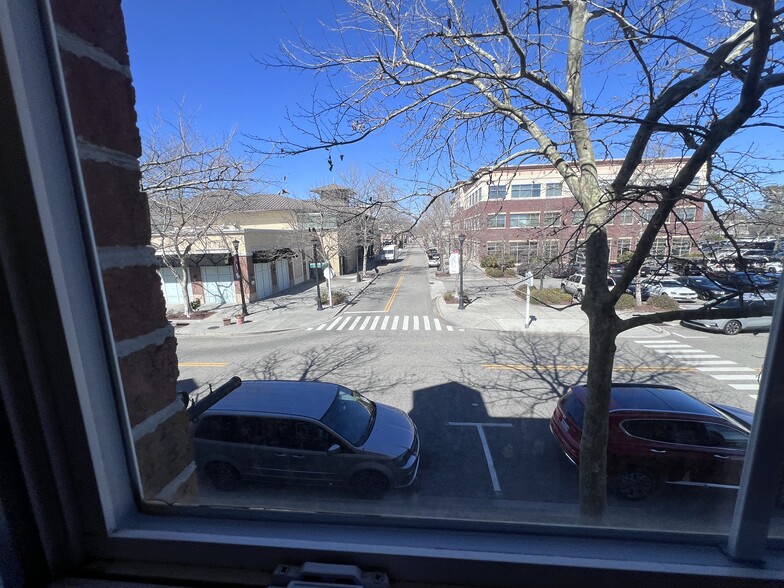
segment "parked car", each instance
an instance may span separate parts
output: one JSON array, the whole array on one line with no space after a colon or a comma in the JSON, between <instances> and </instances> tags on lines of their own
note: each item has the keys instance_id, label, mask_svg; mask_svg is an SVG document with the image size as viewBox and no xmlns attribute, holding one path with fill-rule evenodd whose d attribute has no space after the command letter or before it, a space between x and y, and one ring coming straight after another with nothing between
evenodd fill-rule
<instances>
[{"instance_id":1,"label":"parked car","mask_svg":"<svg viewBox=\"0 0 784 588\"><path fill-rule=\"evenodd\" d=\"M704 300L710 300L720 298L734 292L735 290L721 285L707 277L703 276L688 276L684 275L674 279L679 283L695 291L699 299Z\"/></svg>"},{"instance_id":2,"label":"parked car","mask_svg":"<svg viewBox=\"0 0 784 588\"><path fill-rule=\"evenodd\" d=\"M758 290L775 290L778 286L778 278L773 275L767 274L760 274L742 271L737 271L726 274L716 279L720 282L720 284L732 289L741 291Z\"/></svg>"},{"instance_id":3,"label":"parked car","mask_svg":"<svg viewBox=\"0 0 784 588\"><path fill-rule=\"evenodd\" d=\"M661 279L646 280L645 285L649 288L651 295L661 295L668 296L679 302L696 302L698 297L695 291L683 285L673 278L665 278Z\"/></svg>"},{"instance_id":4,"label":"parked car","mask_svg":"<svg viewBox=\"0 0 784 588\"><path fill-rule=\"evenodd\" d=\"M437 255L433 255L435 256L428 256L428 267L435 268L436 268L440 267L441 263L441 257Z\"/></svg>"},{"instance_id":5,"label":"parked car","mask_svg":"<svg viewBox=\"0 0 784 588\"><path fill-rule=\"evenodd\" d=\"M258 381L245 381L199 415L193 429L193 444L196 467L218 490L232 490L243 480L274 478L312 483L348 483L359 497L380 497L388 488L409 486L417 476L419 464L419 439L416 427L410 418L401 410L369 400L359 393L339 385L322 382L278 381Z\"/></svg>"},{"instance_id":6,"label":"parked car","mask_svg":"<svg viewBox=\"0 0 784 588\"><path fill-rule=\"evenodd\" d=\"M699 319L681 321L681 325L690 327L722 332L728 335L735 335L743 331L760 330L767 330L771 327L773 309L776 297L775 293L766 292L761 294L747 293L716 303L710 303L706 305L716 309L741 308L745 305L753 309L762 309L765 313L761 316L734 318Z\"/></svg>"},{"instance_id":7,"label":"parked car","mask_svg":"<svg viewBox=\"0 0 784 588\"><path fill-rule=\"evenodd\" d=\"M738 488L753 415L742 409L703 402L670 385L632 384L612 384L609 418L609 433L607 449L608 480L619 497L631 500L644 499L664 484L710 487ZM578 464L585 406L587 401L587 387L583 385L573 386L560 400L550 420L550 430L568 459L574 464Z\"/></svg>"},{"instance_id":8,"label":"parked car","mask_svg":"<svg viewBox=\"0 0 784 588\"><path fill-rule=\"evenodd\" d=\"M561 290L572 295L576 301L581 301L584 295L586 278L585 274L578 274L580 273L572 275L561 283ZM607 280L608 288L611 289L615 286L615 279L608 277Z\"/></svg>"},{"instance_id":9,"label":"parked car","mask_svg":"<svg viewBox=\"0 0 784 588\"><path fill-rule=\"evenodd\" d=\"M608 267L608 275L612 276L617 277L621 276L624 272L626 268L626 263L611 263Z\"/></svg>"},{"instance_id":10,"label":"parked car","mask_svg":"<svg viewBox=\"0 0 784 588\"><path fill-rule=\"evenodd\" d=\"M641 282L641 299L644 303L651 295L650 288L646 284ZM632 280L627 287L626 292L631 295L636 297L636 280Z\"/></svg>"}]
</instances>

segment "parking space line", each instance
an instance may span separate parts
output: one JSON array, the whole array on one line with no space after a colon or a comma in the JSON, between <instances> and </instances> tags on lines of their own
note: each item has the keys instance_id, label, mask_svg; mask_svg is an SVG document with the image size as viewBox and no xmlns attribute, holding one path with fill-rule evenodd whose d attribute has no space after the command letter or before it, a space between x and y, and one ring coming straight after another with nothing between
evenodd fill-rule
<instances>
[{"instance_id":1,"label":"parking space line","mask_svg":"<svg viewBox=\"0 0 784 588\"><path fill-rule=\"evenodd\" d=\"M493 487L496 496L500 496L502 492L500 486L492 457L484 430L484 427L512 427L512 423L480 423L458 422L449 422L448 424L452 426L472 426L477 429L482 445Z\"/></svg>"}]
</instances>

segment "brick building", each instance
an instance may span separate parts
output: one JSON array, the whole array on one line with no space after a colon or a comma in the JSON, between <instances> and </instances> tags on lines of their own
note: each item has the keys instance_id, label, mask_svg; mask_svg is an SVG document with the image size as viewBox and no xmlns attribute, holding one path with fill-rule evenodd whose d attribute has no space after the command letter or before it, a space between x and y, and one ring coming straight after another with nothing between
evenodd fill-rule
<instances>
[{"instance_id":1,"label":"brick building","mask_svg":"<svg viewBox=\"0 0 784 588\"><path fill-rule=\"evenodd\" d=\"M561 256L564 261L580 256L580 241L585 232L583 227L584 213L556 170L551 165L525 165L498 169L476 181L456 186L453 208L453 222L466 236L474 255L510 255L518 263L530 263L534 258L548 262ZM700 203L690 202L678 206L667 225L667 233L657 238L651 252L652 256L683 256L692 252L701 235L704 206ZM606 225L610 248L610 260L615 261L625 251L633 251L641 233L656 208L652 195L647 202L636 202L614 210ZM679 159L660 159L643 162L636 183L652 185L669 183L678 168ZM621 162L599 161L597 166L600 179L610 182ZM689 186L691 194L699 194L704 182L700 180Z\"/></svg>"}]
</instances>

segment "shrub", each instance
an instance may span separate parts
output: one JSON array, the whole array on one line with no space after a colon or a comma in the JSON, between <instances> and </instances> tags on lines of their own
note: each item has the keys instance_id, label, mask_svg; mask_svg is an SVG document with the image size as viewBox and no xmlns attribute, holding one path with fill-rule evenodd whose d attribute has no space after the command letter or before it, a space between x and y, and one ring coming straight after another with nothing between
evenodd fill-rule
<instances>
[{"instance_id":1,"label":"shrub","mask_svg":"<svg viewBox=\"0 0 784 588\"><path fill-rule=\"evenodd\" d=\"M516 267L516 258L511 255L506 255L500 259L500 266L505 269L508 268L512 268Z\"/></svg>"},{"instance_id":2,"label":"shrub","mask_svg":"<svg viewBox=\"0 0 784 588\"><path fill-rule=\"evenodd\" d=\"M503 270L503 275L508 277L509 276L516 276L517 274L516 269L513 267L508 267Z\"/></svg>"},{"instance_id":3,"label":"shrub","mask_svg":"<svg viewBox=\"0 0 784 588\"><path fill-rule=\"evenodd\" d=\"M499 267L488 267L485 271L486 275L490 276L488 277L498 278L502 277L504 273L504 270Z\"/></svg>"},{"instance_id":4,"label":"shrub","mask_svg":"<svg viewBox=\"0 0 784 588\"><path fill-rule=\"evenodd\" d=\"M192 310L196 311L201 305L201 301L199 298L195 298L191 301L190 305L192 309Z\"/></svg>"},{"instance_id":5,"label":"shrub","mask_svg":"<svg viewBox=\"0 0 784 588\"><path fill-rule=\"evenodd\" d=\"M618 301L616 302L615 307L618 310L630 310L635 308L636 304L635 298L632 294L625 293L620 296Z\"/></svg>"},{"instance_id":6,"label":"shrub","mask_svg":"<svg viewBox=\"0 0 784 588\"><path fill-rule=\"evenodd\" d=\"M332 299L333 305L342 304L348 300L349 296L345 291L337 290L332 290ZM321 298L322 304L329 304L329 296L328 291L322 289Z\"/></svg>"},{"instance_id":7,"label":"shrub","mask_svg":"<svg viewBox=\"0 0 784 588\"><path fill-rule=\"evenodd\" d=\"M561 305L572 303L572 296L564 292L557 288L548 288L540 290L533 287L531 289L531 303L536 304ZM526 286L521 286L514 292L524 300L526 296Z\"/></svg>"},{"instance_id":8,"label":"shrub","mask_svg":"<svg viewBox=\"0 0 784 588\"><path fill-rule=\"evenodd\" d=\"M453 291L445 291L443 295L444 300L448 302L454 299L455 295Z\"/></svg>"},{"instance_id":9,"label":"shrub","mask_svg":"<svg viewBox=\"0 0 784 588\"><path fill-rule=\"evenodd\" d=\"M492 255L486 255L480 258L480 267L487 268L499 268L501 265L500 260L496 256Z\"/></svg>"},{"instance_id":10,"label":"shrub","mask_svg":"<svg viewBox=\"0 0 784 588\"><path fill-rule=\"evenodd\" d=\"M657 309L666 310L676 310L680 308L678 303L670 297L666 295L655 295L648 298L647 304Z\"/></svg>"}]
</instances>

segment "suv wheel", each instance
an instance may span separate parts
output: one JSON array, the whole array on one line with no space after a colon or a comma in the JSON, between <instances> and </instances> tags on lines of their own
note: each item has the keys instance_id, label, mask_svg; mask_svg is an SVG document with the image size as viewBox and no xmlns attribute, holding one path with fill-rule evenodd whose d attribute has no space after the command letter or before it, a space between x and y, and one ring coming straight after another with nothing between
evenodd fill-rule
<instances>
[{"instance_id":1,"label":"suv wheel","mask_svg":"<svg viewBox=\"0 0 784 588\"><path fill-rule=\"evenodd\" d=\"M234 490L239 486L240 480L240 475L234 467L224 462L210 462L205 468L205 472L212 484L217 490L226 491Z\"/></svg>"},{"instance_id":2,"label":"suv wheel","mask_svg":"<svg viewBox=\"0 0 784 588\"><path fill-rule=\"evenodd\" d=\"M741 330L742 326L740 322L736 320L730 320L724 325L723 332L728 335L734 335L738 334Z\"/></svg>"},{"instance_id":3,"label":"suv wheel","mask_svg":"<svg viewBox=\"0 0 784 588\"><path fill-rule=\"evenodd\" d=\"M566 293L567 289L566 291L566 286L563 284L562 283L560 287L562 292Z\"/></svg>"},{"instance_id":4,"label":"suv wheel","mask_svg":"<svg viewBox=\"0 0 784 588\"><path fill-rule=\"evenodd\" d=\"M372 470L363 470L354 474L351 479L351 485L356 495L361 498L372 498L376 499L381 498L388 489L390 484L388 478L380 472Z\"/></svg>"},{"instance_id":5,"label":"suv wheel","mask_svg":"<svg viewBox=\"0 0 784 588\"><path fill-rule=\"evenodd\" d=\"M581 290L577 290L574 296L575 300L578 302L580 302L582 300L583 296L583 294Z\"/></svg>"},{"instance_id":6,"label":"suv wheel","mask_svg":"<svg viewBox=\"0 0 784 588\"><path fill-rule=\"evenodd\" d=\"M649 471L642 469L628 469L617 477L616 485L616 494L621 498L627 500L641 500L647 498L655 489L657 485L656 479Z\"/></svg>"}]
</instances>

